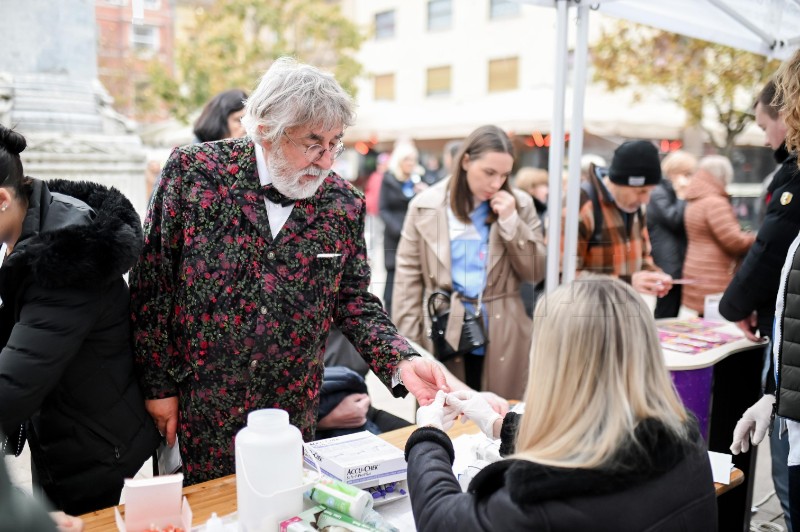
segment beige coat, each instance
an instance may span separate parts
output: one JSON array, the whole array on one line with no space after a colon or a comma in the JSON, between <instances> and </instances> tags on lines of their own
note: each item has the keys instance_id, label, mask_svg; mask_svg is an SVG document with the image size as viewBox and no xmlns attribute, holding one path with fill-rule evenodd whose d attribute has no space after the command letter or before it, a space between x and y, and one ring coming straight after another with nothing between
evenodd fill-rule
<instances>
[{"instance_id":1,"label":"beige coat","mask_svg":"<svg viewBox=\"0 0 800 532\"><path fill-rule=\"evenodd\" d=\"M724 186L719 180L707 172L699 171L692 178L688 186L686 194L687 203L684 218L688 244L683 270L684 277L697 282L683 286L682 297L683 305L700 313L704 311L705 295L724 292L733 277L739 261L747 252L755 240L755 233L742 231Z\"/></svg>"},{"instance_id":2,"label":"beige coat","mask_svg":"<svg viewBox=\"0 0 800 532\"><path fill-rule=\"evenodd\" d=\"M511 240L502 240L497 222L490 228L487 284L483 294L488 316L488 344L483 368L482 389L494 392L509 399L522 399L528 376L528 363L532 332L532 323L525 313L520 294L520 284L522 280L536 283L544 278L546 249L539 220L530 195L514 189L517 204L518 220ZM427 311L427 299L434 290L452 291L450 244L446 199L450 179L445 179L413 199L407 212L397 253L392 317L401 334L431 350L432 346L428 336L431 324ZM464 305L455 297L445 337L451 345L457 345L464 317ZM464 362L462 357L456 357L446 364L458 378L464 380Z\"/></svg>"}]
</instances>

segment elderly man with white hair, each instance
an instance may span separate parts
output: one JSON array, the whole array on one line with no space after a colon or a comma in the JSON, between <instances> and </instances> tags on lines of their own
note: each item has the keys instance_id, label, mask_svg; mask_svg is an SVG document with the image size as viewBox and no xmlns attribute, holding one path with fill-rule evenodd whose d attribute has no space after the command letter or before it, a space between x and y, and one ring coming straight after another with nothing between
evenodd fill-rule
<instances>
[{"instance_id":1,"label":"elderly man with white hair","mask_svg":"<svg viewBox=\"0 0 800 532\"><path fill-rule=\"evenodd\" d=\"M284 408L307 441L313 439L323 370L324 345L334 323L357 348L373 370L397 396L409 391L423 404L430 403L439 389L448 389L443 372L432 360L420 358L390 322L378 298L368 292L370 274L364 238L365 203L363 195L330 169L341 152L344 129L354 122L354 103L331 75L284 57L272 65L246 103L243 121L248 137L176 148L167 162L145 219L145 250L130 276L136 361L149 412L170 446L178 435L188 485L234 473L233 439L252 409Z\"/></svg>"}]
</instances>

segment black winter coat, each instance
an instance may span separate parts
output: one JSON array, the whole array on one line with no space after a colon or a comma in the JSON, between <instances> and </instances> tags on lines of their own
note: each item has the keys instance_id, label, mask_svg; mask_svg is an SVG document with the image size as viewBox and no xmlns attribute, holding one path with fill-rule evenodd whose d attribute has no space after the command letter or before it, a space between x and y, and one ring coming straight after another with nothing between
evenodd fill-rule
<instances>
[{"instance_id":1,"label":"black winter coat","mask_svg":"<svg viewBox=\"0 0 800 532\"><path fill-rule=\"evenodd\" d=\"M784 148L775 152L776 160L782 164L768 187L768 201L764 220L759 230L755 241L725 292L719 304L719 310L722 316L731 321L739 321L749 316L754 310L758 314L758 329L762 336L772 336L776 297L778 292L781 271L789 246L800 230L800 172L798 171L796 155L789 155Z\"/></svg>"},{"instance_id":2,"label":"black winter coat","mask_svg":"<svg viewBox=\"0 0 800 532\"><path fill-rule=\"evenodd\" d=\"M129 291L123 276L135 262L143 244L139 218L129 201L118 191L95 184L59 180L48 183L33 179L32 190L20 238L0 270L0 295L4 305L0 318L0 424L6 433L25 421L36 479L54 505L68 513L79 514L118 502L124 478L134 475L154 450L159 436L147 412L134 374L129 319Z\"/></svg>"},{"instance_id":3,"label":"black winter coat","mask_svg":"<svg viewBox=\"0 0 800 532\"><path fill-rule=\"evenodd\" d=\"M716 499L708 457L695 426L693 441L676 441L656 422L640 423L636 435L642 444L639 448L631 446L621 452L616 469L594 470L567 469L547 466L521 459L506 459L486 466L472 481L466 494L462 492L452 470L454 454L452 443L444 432L430 427L419 428L407 441L408 479L412 508L418 531L528 531L570 532L585 530L596 532L672 532L712 532L716 530Z\"/></svg>"},{"instance_id":4,"label":"black winter coat","mask_svg":"<svg viewBox=\"0 0 800 532\"><path fill-rule=\"evenodd\" d=\"M777 348L777 361L778 373L775 412L780 416L800 422L800 355L800 287L800 233L790 247L782 272L779 294L776 304L776 322L774 343Z\"/></svg>"},{"instance_id":5,"label":"black winter coat","mask_svg":"<svg viewBox=\"0 0 800 532\"><path fill-rule=\"evenodd\" d=\"M686 201L678 199L671 182L663 178L653 191L647 209L647 226L651 244L651 255L655 263L666 273L677 279L682 276L682 269L687 247L687 237L684 225L684 213L686 206Z\"/></svg>"}]
</instances>

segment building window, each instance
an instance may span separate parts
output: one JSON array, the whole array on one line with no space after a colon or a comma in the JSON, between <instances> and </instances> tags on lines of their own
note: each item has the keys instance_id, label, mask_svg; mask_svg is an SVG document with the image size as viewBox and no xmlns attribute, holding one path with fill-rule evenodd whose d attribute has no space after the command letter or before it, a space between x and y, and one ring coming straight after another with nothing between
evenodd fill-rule
<instances>
[{"instance_id":1,"label":"building window","mask_svg":"<svg viewBox=\"0 0 800 532\"><path fill-rule=\"evenodd\" d=\"M132 46L134 50L146 52L157 52L159 49L159 28L155 26L141 25L134 25L132 35Z\"/></svg>"},{"instance_id":2,"label":"building window","mask_svg":"<svg viewBox=\"0 0 800 532\"><path fill-rule=\"evenodd\" d=\"M106 3L110 5L123 6L127 5L127 0L106 0Z\"/></svg>"},{"instance_id":3,"label":"building window","mask_svg":"<svg viewBox=\"0 0 800 532\"><path fill-rule=\"evenodd\" d=\"M427 28L429 31L436 30L442 30L451 28L452 24L452 4L451 0L428 0L428 23Z\"/></svg>"},{"instance_id":4,"label":"building window","mask_svg":"<svg viewBox=\"0 0 800 532\"><path fill-rule=\"evenodd\" d=\"M161 7L161 0L143 0L143 5L145 9L152 10L159 10Z\"/></svg>"},{"instance_id":5,"label":"building window","mask_svg":"<svg viewBox=\"0 0 800 532\"><path fill-rule=\"evenodd\" d=\"M427 96L444 95L450 94L451 90L451 66L428 68L427 71L427 84L426 92Z\"/></svg>"},{"instance_id":6,"label":"building window","mask_svg":"<svg viewBox=\"0 0 800 532\"><path fill-rule=\"evenodd\" d=\"M519 87L518 57L508 58L489 60L488 92L494 92L515 90Z\"/></svg>"},{"instance_id":7,"label":"building window","mask_svg":"<svg viewBox=\"0 0 800 532\"><path fill-rule=\"evenodd\" d=\"M382 75L376 75L374 79L374 99L377 101L393 101L395 98L395 78L394 74L384 74Z\"/></svg>"},{"instance_id":8,"label":"building window","mask_svg":"<svg viewBox=\"0 0 800 532\"><path fill-rule=\"evenodd\" d=\"M375 35L376 39L382 39L394 37L395 33L395 11L393 10L376 13L375 17Z\"/></svg>"},{"instance_id":9,"label":"building window","mask_svg":"<svg viewBox=\"0 0 800 532\"><path fill-rule=\"evenodd\" d=\"M520 11L519 7L519 3L513 0L490 0L490 19L503 18L518 15Z\"/></svg>"}]
</instances>

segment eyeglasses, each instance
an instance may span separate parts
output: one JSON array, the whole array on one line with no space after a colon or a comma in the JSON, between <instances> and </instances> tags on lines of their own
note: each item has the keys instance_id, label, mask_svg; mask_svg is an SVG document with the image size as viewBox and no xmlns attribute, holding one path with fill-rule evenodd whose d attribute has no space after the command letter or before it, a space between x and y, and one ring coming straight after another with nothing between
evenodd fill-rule
<instances>
[{"instance_id":1,"label":"eyeglasses","mask_svg":"<svg viewBox=\"0 0 800 532\"><path fill-rule=\"evenodd\" d=\"M334 160L338 158L343 152L345 148L341 139L333 148L325 148L319 144L314 144L307 147L297 144L285 131L284 133L287 139L289 139L292 144L299 149L305 148L303 154L309 163L316 163L323 155L325 151L329 151L331 155L331 159Z\"/></svg>"}]
</instances>

